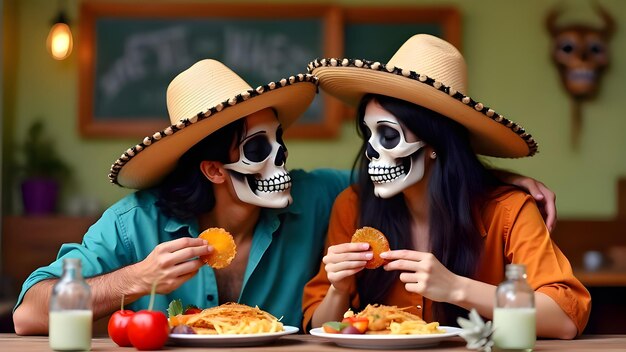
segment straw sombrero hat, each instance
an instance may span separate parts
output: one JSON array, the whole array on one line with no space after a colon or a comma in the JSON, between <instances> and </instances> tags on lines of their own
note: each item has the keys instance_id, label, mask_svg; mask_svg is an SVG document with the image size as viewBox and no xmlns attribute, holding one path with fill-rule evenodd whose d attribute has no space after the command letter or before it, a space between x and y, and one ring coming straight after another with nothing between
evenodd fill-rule
<instances>
[{"instance_id":1,"label":"straw sombrero hat","mask_svg":"<svg viewBox=\"0 0 626 352\"><path fill-rule=\"evenodd\" d=\"M236 120L266 108L274 108L284 129L290 126L308 107L314 98L317 90L317 79L309 74L300 74L261 86L254 89L235 73L219 61L207 59L196 63L173 79L167 90L167 104L171 125L163 130L144 138L142 142L126 150L112 165L109 176L111 182L124 187L139 189L147 188L157 184L170 172L174 169L179 158L196 143L220 128Z\"/></svg>"},{"instance_id":2,"label":"straw sombrero hat","mask_svg":"<svg viewBox=\"0 0 626 352\"><path fill-rule=\"evenodd\" d=\"M387 64L365 60L327 58L311 62L308 67L309 72L318 77L320 88L350 105L357 105L362 97L368 93L384 95L408 101L435 111L464 125L470 132L472 145L476 153L490 156L515 158L535 155L538 149L535 140L522 127L499 114L484 104L467 96L467 77L465 61L457 49L446 41L430 35L418 34L407 40L394 55Z\"/></svg>"}]
</instances>

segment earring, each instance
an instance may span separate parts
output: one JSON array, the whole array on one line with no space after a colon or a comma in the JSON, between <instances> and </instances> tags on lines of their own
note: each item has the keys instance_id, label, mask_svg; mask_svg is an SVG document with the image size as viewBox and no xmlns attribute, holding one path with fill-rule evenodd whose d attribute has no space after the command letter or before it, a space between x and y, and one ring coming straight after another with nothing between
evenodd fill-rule
<instances>
[{"instance_id":1,"label":"earring","mask_svg":"<svg viewBox=\"0 0 626 352\"><path fill-rule=\"evenodd\" d=\"M431 160L432 159L436 159L437 157L437 155L435 151L432 151L430 155Z\"/></svg>"}]
</instances>

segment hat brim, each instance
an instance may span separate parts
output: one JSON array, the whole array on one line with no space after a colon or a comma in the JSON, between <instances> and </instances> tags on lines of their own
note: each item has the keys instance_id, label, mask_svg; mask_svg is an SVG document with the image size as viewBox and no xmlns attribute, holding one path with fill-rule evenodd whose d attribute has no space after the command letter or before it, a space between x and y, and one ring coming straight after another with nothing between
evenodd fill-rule
<instances>
[{"instance_id":1,"label":"hat brim","mask_svg":"<svg viewBox=\"0 0 626 352\"><path fill-rule=\"evenodd\" d=\"M244 97L240 94L195 116L180 120L176 125L172 125L163 130L145 138L142 142L124 152L118 160L112 165L109 177L110 181L124 187L139 189L149 188L156 185L169 173L174 169L179 158L194 145L212 133L230 123L266 108L275 108L279 120L283 128L287 128L304 113L314 98L317 91L317 79L313 76L300 74L278 82L274 82L249 91L250 96Z\"/></svg>"},{"instance_id":2,"label":"hat brim","mask_svg":"<svg viewBox=\"0 0 626 352\"><path fill-rule=\"evenodd\" d=\"M415 72L396 67L387 67L383 64L366 60L332 59L315 60L309 64L309 71L317 77L322 90L352 106L356 106L364 95L370 93L389 96L411 102L437 112L462 124L469 130L472 147L476 153L489 156L512 158L531 156L537 152L537 143L522 127L504 117L488 107L437 81Z\"/></svg>"}]
</instances>

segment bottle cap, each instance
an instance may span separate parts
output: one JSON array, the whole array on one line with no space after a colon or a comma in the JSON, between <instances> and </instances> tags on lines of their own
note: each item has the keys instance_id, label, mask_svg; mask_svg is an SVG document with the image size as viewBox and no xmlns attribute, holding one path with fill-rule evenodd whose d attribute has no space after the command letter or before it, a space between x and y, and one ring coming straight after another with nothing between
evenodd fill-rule
<instances>
[{"instance_id":1,"label":"bottle cap","mask_svg":"<svg viewBox=\"0 0 626 352\"><path fill-rule=\"evenodd\" d=\"M525 265L521 264L507 264L506 267L505 274L507 278L512 279L526 278L526 269Z\"/></svg>"}]
</instances>

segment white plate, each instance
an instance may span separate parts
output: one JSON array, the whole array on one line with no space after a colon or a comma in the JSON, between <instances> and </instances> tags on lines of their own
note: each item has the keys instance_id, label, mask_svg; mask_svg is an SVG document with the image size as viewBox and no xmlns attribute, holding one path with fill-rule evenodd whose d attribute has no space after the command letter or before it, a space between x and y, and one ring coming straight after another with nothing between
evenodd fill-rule
<instances>
[{"instance_id":1,"label":"white plate","mask_svg":"<svg viewBox=\"0 0 626 352\"><path fill-rule=\"evenodd\" d=\"M439 326L446 332L439 334L405 335L399 335L355 334L332 334L324 332L322 328L315 328L309 331L311 335L327 338L339 346L364 349L393 349L416 348L427 347L437 345L442 341L458 335L463 330L457 327Z\"/></svg>"},{"instance_id":2,"label":"white plate","mask_svg":"<svg viewBox=\"0 0 626 352\"><path fill-rule=\"evenodd\" d=\"M291 326L283 326L284 331L272 333L244 334L205 335L201 334L170 334L168 343L183 346L206 347L229 347L252 346L256 346L266 344L274 341L282 336L297 333L299 328Z\"/></svg>"}]
</instances>

